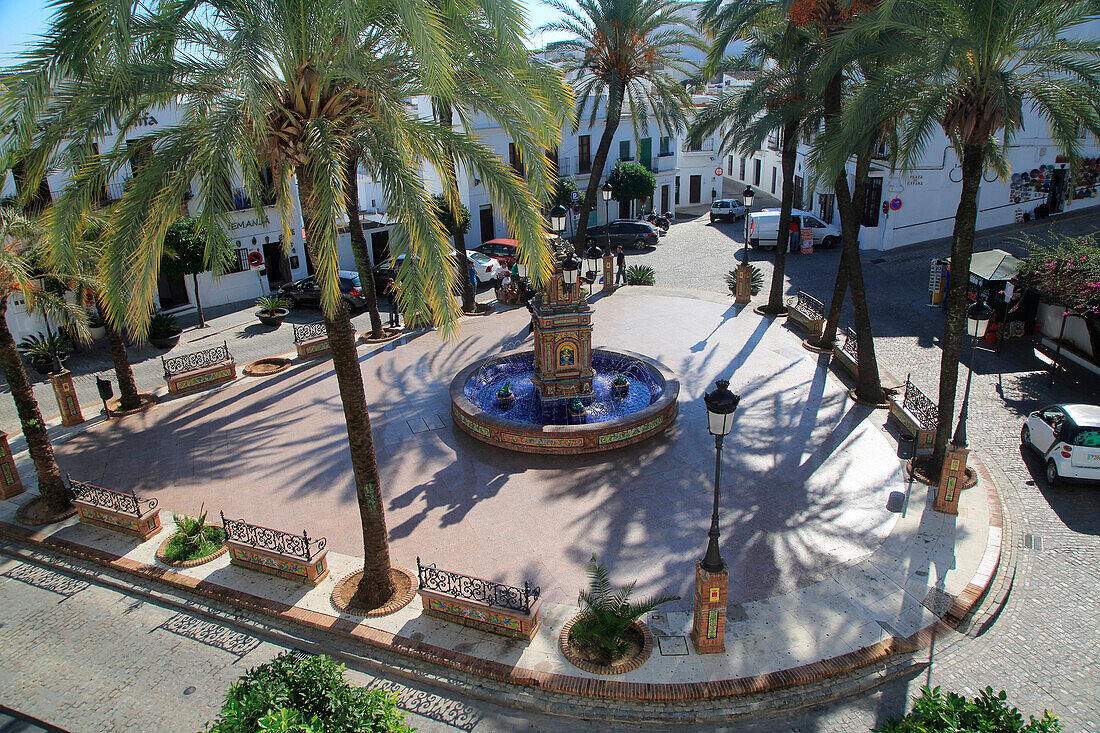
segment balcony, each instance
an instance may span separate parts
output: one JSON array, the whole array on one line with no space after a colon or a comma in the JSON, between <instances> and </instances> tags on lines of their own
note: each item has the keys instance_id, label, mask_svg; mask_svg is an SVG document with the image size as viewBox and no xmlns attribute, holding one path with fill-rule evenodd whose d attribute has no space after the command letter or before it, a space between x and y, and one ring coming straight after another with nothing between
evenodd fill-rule
<instances>
[{"instance_id":1,"label":"balcony","mask_svg":"<svg viewBox=\"0 0 1100 733\"><path fill-rule=\"evenodd\" d=\"M682 144L681 151L683 153L688 153L713 152L714 148L714 139L710 138L701 142L699 145L690 145L685 138Z\"/></svg>"}]
</instances>

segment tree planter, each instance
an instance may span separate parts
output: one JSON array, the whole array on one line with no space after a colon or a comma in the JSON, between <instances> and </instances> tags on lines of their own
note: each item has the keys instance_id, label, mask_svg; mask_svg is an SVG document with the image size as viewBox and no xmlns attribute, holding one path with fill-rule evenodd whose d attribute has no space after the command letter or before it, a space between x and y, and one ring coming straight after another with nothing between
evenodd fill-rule
<instances>
[{"instance_id":1,"label":"tree planter","mask_svg":"<svg viewBox=\"0 0 1100 733\"><path fill-rule=\"evenodd\" d=\"M267 357L252 362L246 365L243 369L243 373L248 376L271 376L287 370L292 364L291 360L280 357Z\"/></svg>"},{"instance_id":2,"label":"tree planter","mask_svg":"<svg viewBox=\"0 0 1100 733\"><path fill-rule=\"evenodd\" d=\"M610 675L627 673L640 667L651 655L654 645L654 638L644 622L636 621L626 633L635 635L634 640L623 657L608 664L602 663L574 646L570 641L571 630L581 616L576 616L565 624L559 636L559 648L569 662L580 669L596 674Z\"/></svg>"},{"instance_id":3,"label":"tree planter","mask_svg":"<svg viewBox=\"0 0 1100 733\"><path fill-rule=\"evenodd\" d=\"M175 347L180 340L183 331L181 331L174 334L161 337L149 336L149 343L156 348L163 350L168 350Z\"/></svg>"},{"instance_id":4,"label":"tree planter","mask_svg":"<svg viewBox=\"0 0 1100 733\"><path fill-rule=\"evenodd\" d=\"M159 561L168 566L178 568L189 568L204 564L214 560L222 556L228 551L228 547L223 543L219 549L212 553L203 557L191 560L183 561L177 561L168 559L165 554L169 544L176 535L175 534L165 539L158 548L156 552L156 556ZM205 525L208 526L218 526L216 525Z\"/></svg>"},{"instance_id":5,"label":"tree planter","mask_svg":"<svg viewBox=\"0 0 1100 733\"><path fill-rule=\"evenodd\" d=\"M257 311L255 314L262 325L270 327L277 328L281 325L288 313L288 309L277 309L274 313L266 311Z\"/></svg>"}]
</instances>

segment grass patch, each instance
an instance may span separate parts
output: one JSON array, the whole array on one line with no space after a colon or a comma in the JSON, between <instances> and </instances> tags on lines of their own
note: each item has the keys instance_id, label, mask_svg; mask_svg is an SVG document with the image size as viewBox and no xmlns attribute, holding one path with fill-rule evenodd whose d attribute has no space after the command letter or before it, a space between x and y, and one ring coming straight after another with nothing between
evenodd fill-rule
<instances>
[{"instance_id":1,"label":"grass patch","mask_svg":"<svg viewBox=\"0 0 1100 733\"><path fill-rule=\"evenodd\" d=\"M225 539L224 529L220 527L204 527L200 540L196 543L192 537L178 533L171 538L164 551L165 558L174 562L186 562L201 559L213 554L221 548Z\"/></svg>"}]
</instances>

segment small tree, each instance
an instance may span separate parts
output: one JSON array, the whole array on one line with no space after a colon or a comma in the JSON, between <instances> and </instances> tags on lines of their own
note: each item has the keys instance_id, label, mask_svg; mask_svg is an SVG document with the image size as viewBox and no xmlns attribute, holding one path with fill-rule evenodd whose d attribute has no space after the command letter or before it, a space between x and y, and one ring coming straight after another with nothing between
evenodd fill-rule
<instances>
[{"instance_id":1,"label":"small tree","mask_svg":"<svg viewBox=\"0 0 1100 733\"><path fill-rule=\"evenodd\" d=\"M559 178L556 183L554 197L549 205L551 208L560 205L568 209L574 204L572 194L579 191L575 180L572 176L565 178Z\"/></svg>"},{"instance_id":2,"label":"small tree","mask_svg":"<svg viewBox=\"0 0 1100 733\"><path fill-rule=\"evenodd\" d=\"M656 188L656 178L654 174L639 163L630 162L616 164L609 176L609 181L612 187L612 198L620 202L626 202L636 200L640 201L652 197Z\"/></svg>"},{"instance_id":3,"label":"small tree","mask_svg":"<svg viewBox=\"0 0 1100 733\"><path fill-rule=\"evenodd\" d=\"M453 236L457 233L468 234L471 224L471 215L469 210L465 205L461 205L461 218L457 217L452 211L445 197L439 193L431 197L439 220L448 234Z\"/></svg>"},{"instance_id":4,"label":"small tree","mask_svg":"<svg viewBox=\"0 0 1100 733\"><path fill-rule=\"evenodd\" d=\"M170 274L191 275L193 282L200 329L206 326L199 292L197 274L220 268L206 266L211 255L208 251L208 243L201 235L195 218L187 217L178 219L169 226L165 235L165 248L167 255L162 265Z\"/></svg>"},{"instance_id":5,"label":"small tree","mask_svg":"<svg viewBox=\"0 0 1100 733\"><path fill-rule=\"evenodd\" d=\"M1100 248L1091 236L1076 237L1054 235L1044 240L1033 240L1024 236L1023 242L1029 250L1029 256L1023 260L1019 268L1020 281L1040 294L1044 299L1065 307L1069 313L1081 317L1085 322L1090 339L1094 358L1100 358Z\"/></svg>"},{"instance_id":6,"label":"small tree","mask_svg":"<svg viewBox=\"0 0 1100 733\"><path fill-rule=\"evenodd\" d=\"M1030 716L1026 725L1018 709L1008 707L1006 692L994 694L992 688L987 686L973 701L949 691L942 695L938 686L931 689L923 685L920 697L915 699L912 711L902 719L892 719L880 728L874 729L875 733L954 733L958 731L995 731L999 733L1057 733L1063 730L1061 724L1049 711L1045 711L1040 719Z\"/></svg>"}]
</instances>

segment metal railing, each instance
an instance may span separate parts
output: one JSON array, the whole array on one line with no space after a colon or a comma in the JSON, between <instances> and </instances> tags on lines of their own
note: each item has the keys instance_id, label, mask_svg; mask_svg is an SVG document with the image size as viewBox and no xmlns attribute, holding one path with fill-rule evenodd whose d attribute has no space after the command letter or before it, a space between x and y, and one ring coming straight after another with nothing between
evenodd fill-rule
<instances>
[{"instance_id":1,"label":"metal railing","mask_svg":"<svg viewBox=\"0 0 1100 733\"><path fill-rule=\"evenodd\" d=\"M299 535L289 533L249 523L242 519L229 519L225 517L224 512L220 512L226 538L235 542L282 555L301 559L308 562L328 544L324 537L318 539L310 538L305 530Z\"/></svg>"},{"instance_id":2,"label":"metal railing","mask_svg":"<svg viewBox=\"0 0 1100 733\"><path fill-rule=\"evenodd\" d=\"M809 319L816 320L824 320L824 306L822 302L805 292L799 289L796 296L788 302L790 306L804 315Z\"/></svg>"},{"instance_id":3,"label":"metal railing","mask_svg":"<svg viewBox=\"0 0 1100 733\"><path fill-rule=\"evenodd\" d=\"M686 136L682 141L681 148L681 152L686 153L713 152L714 148L714 139L710 138L706 140L703 140L699 146L691 146L689 140Z\"/></svg>"},{"instance_id":4,"label":"metal railing","mask_svg":"<svg viewBox=\"0 0 1100 733\"><path fill-rule=\"evenodd\" d=\"M936 428L938 417L938 406L915 385L910 381L911 373L906 380L902 404L903 408L916 417L921 429L926 430L932 430Z\"/></svg>"},{"instance_id":5,"label":"metal railing","mask_svg":"<svg viewBox=\"0 0 1100 733\"><path fill-rule=\"evenodd\" d=\"M438 569L435 564L423 565L417 556L418 577L420 588L483 603L491 606L513 610L529 614L533 602L539 598L541 591L539 587L532 588L526 580L523 588L505 585L475 577Z\"/></svg>"},{"instance_id":6,"label":"metal railing","mask_svg":"<svg viewBox=\"0 0 1100 733\"><path fill-rule=\"evenodd\" d=\"M146 500L138 498L133 490L128 493L100 487L89 483L73 480L70 475L66 473L66 480L68 481L70 494L74 500L78 500L108 510L140 517L143 513L141 505L146 504L146 511L151 511L157 508L158 500L154 498Z\"/></svg>"},{"instance_id":7,"label":"metal railing","mask_svg":"<svg viewBox=\"0 0 1100 733\"><path fill-rule=\"evenodd\" d=\"M842 350L850 356L853 362L858 361L858 343L856 333L849 325L845 330L845 339Z\"/></svg>"},{"instance_id":8,"label":"metal railing","mask_svg":"<svg viewBox=\"0 0 1100 733\"><path fill-rule=\"evenodd\" d=\"M327 329L323 321L305 324L293 324L294 342L297 344L316 339L327 337Z\"/></svg>"},{"instance_id":9,"label":"metal railing","mask_svg":"<svg viewBox=\"0 0 1100 733\"><path fill-rule=\"evenodd\" d=\"M228 349L227 342L223 341L223 347L213 347L197 352L168 358L162 357L165 378L188 372L215 366L232 360L232 356Z\"/></svg>"},{"instance_id":10,"label":"metal railing","mask_svg":"<svg viewBox=\"0 0 1100 733\"><path fill-rule=\"evenodd\" d=\"M130 184L130 178L127 178L120 182L107 184L105 188L107 202L111 203L119 201L124 195Z\"/></svg>"}]
</instances>

